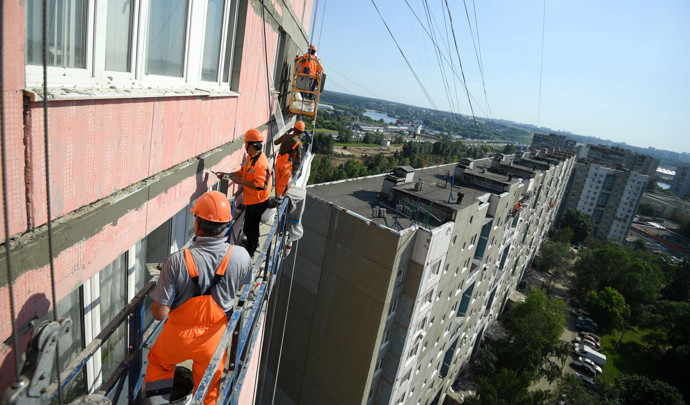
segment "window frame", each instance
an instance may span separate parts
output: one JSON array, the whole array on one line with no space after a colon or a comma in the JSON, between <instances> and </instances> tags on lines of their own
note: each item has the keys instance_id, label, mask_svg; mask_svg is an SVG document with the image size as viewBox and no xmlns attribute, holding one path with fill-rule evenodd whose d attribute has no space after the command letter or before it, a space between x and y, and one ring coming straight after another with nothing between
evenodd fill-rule
<instances>
[{"instance_id":1,"label":"window frame","mask_svg":"<svg viewBox=\"0 0 690 405\"><path fill-rule=\"evenodd\" d=\"M202 81L203 54L208 4L208 0L185 0L187 4L183 59L182 77L146 74L146 57L149 23L150 0L131 0L131 33L129 71L125 72L106 70L107 19L108 0L85 0L85 68L66 68L48 65L48 85L52 88L66 87L79 88L140 89L182 88L199 90L236 92L233 88L236 55L237 51L242 51L243 46L238 49L237 44L238 37L244 37L237 31L244 30L244 24L240 24L239 17L245 0L223 0L223 15L219 51L217 81ZM25 88L43 87L43 65L30 65L25 63ZM228 79L224 80L226 53L229 52L228 63ZM231 27L234 31L228 39L228 31ZM232 43L228 46L228 40Z\"/></svg>"}]
</instances>

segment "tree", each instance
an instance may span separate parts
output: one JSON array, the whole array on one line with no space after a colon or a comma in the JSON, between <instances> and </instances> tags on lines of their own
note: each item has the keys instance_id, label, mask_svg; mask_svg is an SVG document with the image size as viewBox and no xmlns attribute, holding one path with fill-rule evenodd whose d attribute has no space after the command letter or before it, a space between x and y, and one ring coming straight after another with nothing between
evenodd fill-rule
<instances>
[{"instance_id":1,"label":"tree","mask_svg":"<svg viewBox=\"0 0 690 405\"><path fill-rule=\"evenodd\" d=\"M683 260L677 263L671 264L672 270L670 276L670 280L662 290L662 295L665 299L675 301L690 301L690 258L686 257Z\"/></svg>"},{"instance_id":2,"label":"tree","mask_svg":"<svg viewBox=\"0 0 690 405\"><path fill-rule=\"evenodd\" d=\"M662 381L653 379L638 375L621 374L614 383L619 387L620 393L619 399L620 403L627 405L681 405L685 404L682 396L676 387L670 385Z\"/></svg>"},{"instance_id":3,"label":"tree","mask_svg":"<svg viewBox=\"0 0 690 405\"><path fill-rule=\"evenodd\" d=\"M516 148L514 144L510 144L510 143L505 145L502 151L502 153L507 154L512 154L516 152Z\"/></svg>"},{"instance_id":4,"label":"tree","mask_svg":"<svg viewBox=\"0 0 690 405\"><path fill-rule=\"evenodd\" d=\"M574 235L574 231L569 228L565 228L555 231L551 237L551 241L559 243L571 244Z\"/></svg>"},{"instance_id":5,"label":"tree","mask_svg":"<svg viewBox=\"0 0 690 405\"><path fill-rule=\"evenodd\" d=\"M617 291L610 287L606 287L598 292L594 291L590 291L587 295L585 302L585 306L595 319L597 319L602 330L606 331L610 331L623 328L630 315L630 308L626 305L624 297Z\"/></svg>"},{"instance_id":6,"label":"tree","mask_svg":"<svg viewBox=\"0 0 690 405\"><path fill-rule=\"evenodd\" d=\"M332 136L329 134L316 133L313 138L312 153L318 154L331 155L333 151L333 147L334 141Z\"/></svg>"},{"instance_id":7,"label":"tree","mask_svg":"<svg viewBox=\"0 0 690 405\"><path fill-rule=\"evenodd\" d=\"M536 267L541 271L546 272L560 272L566 268L569 260L572 259L572 253L569 246L563 243L558 243L547 240L541 244L535 262Z\"/></svg>"},{"instance_id":8,"label":"tree","mask_svg":"<svg viewBox=\"0 0 690 405\"><path fill-rule=\"evenodd\" d=\"M485 405L507 405L511 404L526 405L532 405L536 403L534 399L534 394L529 392L528 388L531 381L529 375L504 368L502 368L498 373L487 377L481 377L477 379L477 395L467 399L463 402L464 404Z\"/></svg>"},{"instance_id":9,"label":"tree","mask_svg":"<svg viewBox=\"0 0 690 405\"><path fill-rule=\"evenodd\" d=\"M560 222L560 226L563 228L568 228L572 229L574 233L572 243L576 244L584 241L593 235L594 221L593 223L592 217L580 211L572 209L568 209L564 214Z\"/></svg>"},{"instance_id":10,"label":"tree","mask_svg":"<svg viewBox=\"0 0 690 405\"><path fill-rule=\"evenodd\" d=\"M650 216L655 217L653 216L657 216L657 212L655 208L655 207L648 203L644 202L640 202L637 212L638 215Z\"/></svg>"},{"instance_id":11,"label":"tree","mask_svg":"<svg viewBox=\"0 0 690 405\"><path fill-rule=\"evenodd\" d=\"M552 394L552 403L556 403L566 405L597 405L602 404L598 396L585 387L582 383L572 376L565 376L560 379L556 388Z\"/></svg>"},{"instance_id":12,"label":"tree","mask_svg":"<svg viewBox=\"0 0 690 405\"><path fill-rule=\"evenodd\" d=\"M596 290L600 290L606 286L616 286L615 281L620 278L620 274L626 271L630 265L631 261L630 252L618 245L607 244L593 250L586 249L581 252L579 260L575 264L578 284L581 290L585 291Z\"/></svg>"},{"instance_id":13,"label":"tree","mask_svg":"<svg viewBox=\"0 0 690 405\"><path fill-rule=\"evenodd\" d=\"M509 369L545 377L551 381L560 375L561 370L560 365L548 357L553 356L564 361L568 354L569 350L568 344L559 340L565 325L565 304L559 297L547 297L544 290L533 290L528 293L525 302L517 304L510 309L504 316L504 324L510 335L509 341L500 346L499 357L503 366Z\"/></svg>"}]
</instances>

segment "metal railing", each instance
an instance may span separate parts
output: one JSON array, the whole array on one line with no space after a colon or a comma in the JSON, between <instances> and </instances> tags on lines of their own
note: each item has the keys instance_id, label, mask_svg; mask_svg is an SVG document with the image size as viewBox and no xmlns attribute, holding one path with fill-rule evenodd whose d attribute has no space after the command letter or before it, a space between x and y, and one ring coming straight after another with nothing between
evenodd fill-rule
<instances>
[{"instance_id":1,"label":"metal railing","mask_svg":"<svg viewBox=\"0 0 690 405\"><path fill-rule=\"evenodd\" d=\"M257 324L258 315L264 310L270 299L282 261L286 232L288 199L284 198L280 206L276 218L265 240L260 254L252 267L252 282L244 286L240 292L238 302L211 360L193 397L193 404L202 404L214 375L225 352L229 349L236 330L238 338L235 358L230 361L234 365L224 377L221 384L218 404L236 404L246 376L248 363L256 346L260 329ZM108 339L122 325L127 321L129 336L127 354L116 369L98 389L97 393L109 397L114 405L119 401L127 381L128 403L140 403L142 399L142 391L145 371L143 367L143 351L152 343L165 321L155 321L145 326L145 300L156 284L158 277L154 277L118 313L60 374L60 390L65 390ZM310 143L295 179L309 173L305 171L306 163L310 162L311 148ZM51 401L56 398L58 391L57 383L52 383L48 389L47 396ZM250 292L261 274L264 280L254 290L254 298L250 300ZM248 302L253 303L249 312L244 304Z\"/></svg>"}]
</instances>

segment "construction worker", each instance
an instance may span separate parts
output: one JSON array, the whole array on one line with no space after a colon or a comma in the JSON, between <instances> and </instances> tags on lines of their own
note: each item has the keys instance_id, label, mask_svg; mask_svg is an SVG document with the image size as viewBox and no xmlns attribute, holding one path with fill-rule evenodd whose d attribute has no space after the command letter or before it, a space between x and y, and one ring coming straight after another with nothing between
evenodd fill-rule
<instances>
[{"instance_id":1,"label":"construction worker","mask_svg":"<svg viewBox=\"0 0 690 405\"><path fill-rule=\"evenodd\" d=\"M296 57L296 61L298 58L302 62L300 66L300 72L311 75L319 75L322 73L323 69L319 61L316 54L316 47L312 44L309 51L300 57Z\"/></svg>"},{"instance_id":2,"label":"construction worker","mask_svg":"<svg viewBox=\"0 0 690 405\"><path fill-rule=\"evenodd\" d=\"M280 145L278 155L275 162L276 180L276 197L281 197L284 195L292 173L298 169L301 161L300 146L299 136L305 132L305 123L302 121L297 121L293 127L280 137L274 141L274 145Z\"/></svg>"},{"instance_id":3,"label":"construction worker","mask_svg":"<svg viewBox=\"0 0 690 405\"><path fill-rule=\"evenodd\" d=\"M194 229L196 237L190 247L174 253L167 258L163 264L159 280L150 296L153 300L151 310L153 317L158 320L168 317L160 334L148 355L148 364L145 380L147 403L169 403L176 364L190 359L194 361L192 371L196 390L223 334L233 310L234 298L242 286L251 282L251 258L244 248L227 244L224 232L232 218L230 203L225 195L217 191L210 191L202 194L190 211L195 215ZM204 401L205 404L214 404L219 394L219 383L226 356L219 364Z\"/></svg>"},{"instance_id":4,"label":"construction worker","mask_svg":"<svg viewBox=\"0 0 690 405\"><path fill-rule=\"evenodd\" d=\"M301 90L307 90L310 92L302 92L302 97L309 100L313 100L315 96L313 92L315 91L318 83L317 77L321 76L323 72L323 68L316 55L316 48L313 44L307 53L301 56L296 57L296 61L301 62L298 72L309 75L311 77L301 76L297 78L296 87Z\"/></svg>"},{"instance_id":5,"label":"construction worker","mask_svg":"<svg viewBox=\"0 0 690 405\"><path fill-rule=\"evenodd\" d=\"M250 256L254 255L259 243L259 226L262 214L268 206L268 200L271 190L271 178L270 167L266 156L262 152L264 136L257 129L250 129L245 134L245 144L247 155L240 170L230 173L230 179L235 183L243 186L243 202L245 206L245 214L243 230L246 237L244 245Z\"/></svg>"}]
</instances>

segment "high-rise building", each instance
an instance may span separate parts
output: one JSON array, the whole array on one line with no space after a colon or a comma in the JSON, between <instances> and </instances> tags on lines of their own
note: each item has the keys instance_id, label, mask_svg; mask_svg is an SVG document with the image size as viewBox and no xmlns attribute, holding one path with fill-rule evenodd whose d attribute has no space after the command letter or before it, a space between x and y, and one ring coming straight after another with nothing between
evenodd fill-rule
<instances>
[{"instance_id":1,"label":"high-rise building","mask_svg":"<svg viewBox=\"0 0 690 405\"><path fill-rule=\"evenodd\" d=\"M615 168L632 170L645 175L652 177L655 173L660 160L647 155L635 153L627 149L613 146L587 144L582 149L578 156L586 159L591 162L602 165Z\"/></svg>"},{"instance_id":2,"label":"high-rise building","mask_svg":"<svg viewBox=\"0 0 690 405\"><path fill-rule=\"evenodd\" d=\"M272 349L265 351L267 384L272 390L274 374L278 371L276 401L281 404L420 404L441 403L452 381L479 346L484 332L502 311L553 222L576 158L572 154L537 151L514 156L497 155L492 159L465 159L456 164L414 170L410 167L400 167L387 174L310 186L303 221L304 229L294 273L283 271L279 284L283 303L276 306L287 318L285 334L275 332L266 344Z\"/></svg>"},{"instance_id":3,"label":"high-rise building","mask_svg":"<svg viewBox=\"0 0 690 405\"><path fill-rule=\"evenodd\" d=\"M672 181L670 190L672 191L681 197L686 197L690 196L690 167L686 166L677 168L676 173Z\"/></svg>"},{"instance_id":4,"label":"high-rise building","mask_svg":"<svg viewBox=\"0 0 690 405\"><path fill-rule=\"evenodd\" d=\"M565 136L554 134L550 134L534 133L531 145L534 147L545 147L553 149L569 150L575 148L577 142Z\"/></svg>"},{"instance_id":5,"label":"high-rise building","mask_svg":"<svg viewBox=\"0 0 690 405\"><path fill-rule=\"evenodd\" d=\"M581 160L576 163L574 171L569 183L562 211L574 209L590 215L594 221L594 235L600 238L620 242L624 241L632 222L649 177L638 172L626 169L617 169Z\"/></svg>"}]
</instances>

